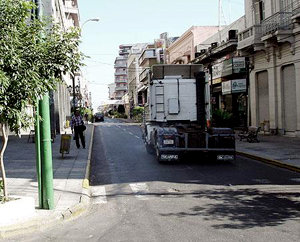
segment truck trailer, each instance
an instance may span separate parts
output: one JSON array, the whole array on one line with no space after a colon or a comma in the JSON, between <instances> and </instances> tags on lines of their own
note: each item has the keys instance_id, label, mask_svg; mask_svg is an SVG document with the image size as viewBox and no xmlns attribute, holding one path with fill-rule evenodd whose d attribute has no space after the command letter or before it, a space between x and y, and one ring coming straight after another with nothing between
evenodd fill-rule
<instances>
[{"instance_id":1,"label":"truck trailer","mask_svg":"<svg viewBox=\"0 0 300 242\"><path fill-rule=\"evenodd\" d=\"M154 151L156 157L159 162L169 162L179 160L186 155L193 155L200 159L207 157L225 161L235 159L235 137L234 132L231 128L225 127L211 127L210 97L209 74L203 71L203 66L195 64L183 65L173 65L166 64L162 65L153 65L148 76L148 80L145 84L147 92L147 101L144 107L145 112L143 126L143 136L146 147L149 152Z\"/></svg>"}]
</instances>

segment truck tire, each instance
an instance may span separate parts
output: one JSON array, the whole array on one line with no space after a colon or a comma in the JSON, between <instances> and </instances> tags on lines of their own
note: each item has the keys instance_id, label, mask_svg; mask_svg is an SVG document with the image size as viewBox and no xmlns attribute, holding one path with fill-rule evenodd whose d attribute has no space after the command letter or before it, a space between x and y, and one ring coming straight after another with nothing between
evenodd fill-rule
<instances>
[{"instance_id":1,"label":"truck tire","mask_svg":"<svg viewBox=\"0 0 300 242\"><path fill-rule=\"evenodd\" d=\"M157 161L160 163L163 163L163 160L161 158L161 153L157 147L156 146L155 152Z\"/></svg>"},{"instance_id":2,"label":"truck tire","mask_svg":"<svg viewBox=\"0 0 300 242\"><path fill-rule=\"evenodd\" d=\"M155 154L155 151L152 145L151 144L147 144L145 141L145 146L147 153L152 155Z\"/></svg>"}]
</instances>

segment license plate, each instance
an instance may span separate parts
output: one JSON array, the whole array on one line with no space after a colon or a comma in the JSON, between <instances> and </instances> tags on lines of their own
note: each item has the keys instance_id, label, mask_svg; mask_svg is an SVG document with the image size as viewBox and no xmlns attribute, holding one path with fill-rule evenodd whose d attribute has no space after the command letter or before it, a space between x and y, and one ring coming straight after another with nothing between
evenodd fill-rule
<instances>
[{"instance_id":1,"label":"license plate","mask_svg":"<svg viewBox=\"0 0 300 242\"><path fill-rule=\"evenodd\" d=\"M163 140L163 144L166 145L173 145L174 144L174 140L170 140L172 139L168 140Z\"/></svg>"},{"instance_id":2,"label":"license plate","mask_svg":"<svg viewBox=\"0 0 300 242\"><path fill-rule=\"evenodd\" d=\"M162 154L161 157L161 159L168 160L178 160L178 155L166 154Z\"/></svg>"},{"instance_id":3,"label":"license plate","mask_svg":"<svg viewBox=\"0 0 300 242\"><path fill-rule=\"evenodd\" d=\"M234 160L234 155L217 155L217 160L223 160L225 161L230 160Z\"/></svg>"}]
</instances>

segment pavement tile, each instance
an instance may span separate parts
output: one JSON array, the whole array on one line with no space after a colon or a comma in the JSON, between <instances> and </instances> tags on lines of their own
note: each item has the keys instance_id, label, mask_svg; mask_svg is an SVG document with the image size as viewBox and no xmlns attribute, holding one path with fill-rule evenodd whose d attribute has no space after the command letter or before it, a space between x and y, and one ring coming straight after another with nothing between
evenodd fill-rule
<instances>
[{"instance_id":1,"label":"pavement tile","mask_svg":"<svg viewBox=\"0 0 300 242\"><path fill-rule=\"evenodd\" d=\"M269 136L259 135L260 143L250 143L246 141L239 141L239 138L237 136L236 143L236 147L237 151L246 153L267 159L279 161L289 166L294 166L292 167L300 168L300 137L273 136Z\"/></svg>"}]
</instances>

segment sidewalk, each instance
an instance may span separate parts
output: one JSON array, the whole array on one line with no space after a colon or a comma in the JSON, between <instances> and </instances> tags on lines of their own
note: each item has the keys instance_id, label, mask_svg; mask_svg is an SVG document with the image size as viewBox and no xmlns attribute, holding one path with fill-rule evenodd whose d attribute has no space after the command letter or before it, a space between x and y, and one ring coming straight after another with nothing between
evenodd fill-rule
<instances>
[{"instance_id":1,"label":"sidewalk","mask_svg":"<svg viewBox=\"0 0 300 242\"><path fill-rule=\"evenodd\" d=\"M259 135L260 143L249 143L246 141L240 141L237 135L236 142L236 149L238 154L259 160L268 163L282 167L287 168L291 170L300 172L300 138L293 137L277 136L269 136Z\"/></svg>"},{"instance_id":2,"label":"sidewalk","mask_svg":"<svg viewBox=\"0 0 300 242\"><path fill-rule=\"evenodd\" d=\"M86 186L86 180L88 177L89 162L92 143L91 143L94 127L93 125L87 125L87 129L85 133L86 143L86 149L77 149L75 143L72 138L70 154L66 154L63 160L59 152L60 146L60 135L56 136L54 144L52 142L54 185L54 194L55 210L42 210L38 209L38 187L36 175L35 143L28 143L26 136L21 138L10 136L8 145L5 154L5 166L8 183L8 191L10 196L14 196L29 197L34 199L34 204L35 208L33 217L25 216L22 220L14 221L9 221L5 224L2 222L6 219L1 216L2 223L0 223L0 238L5 237L11 234L16 234L22 230L33 230L52 225L59 220L68 219L83 212L88 206L89 192ZM84 183L86 188L83 187Z\"/></svg>"}]
</instances>

